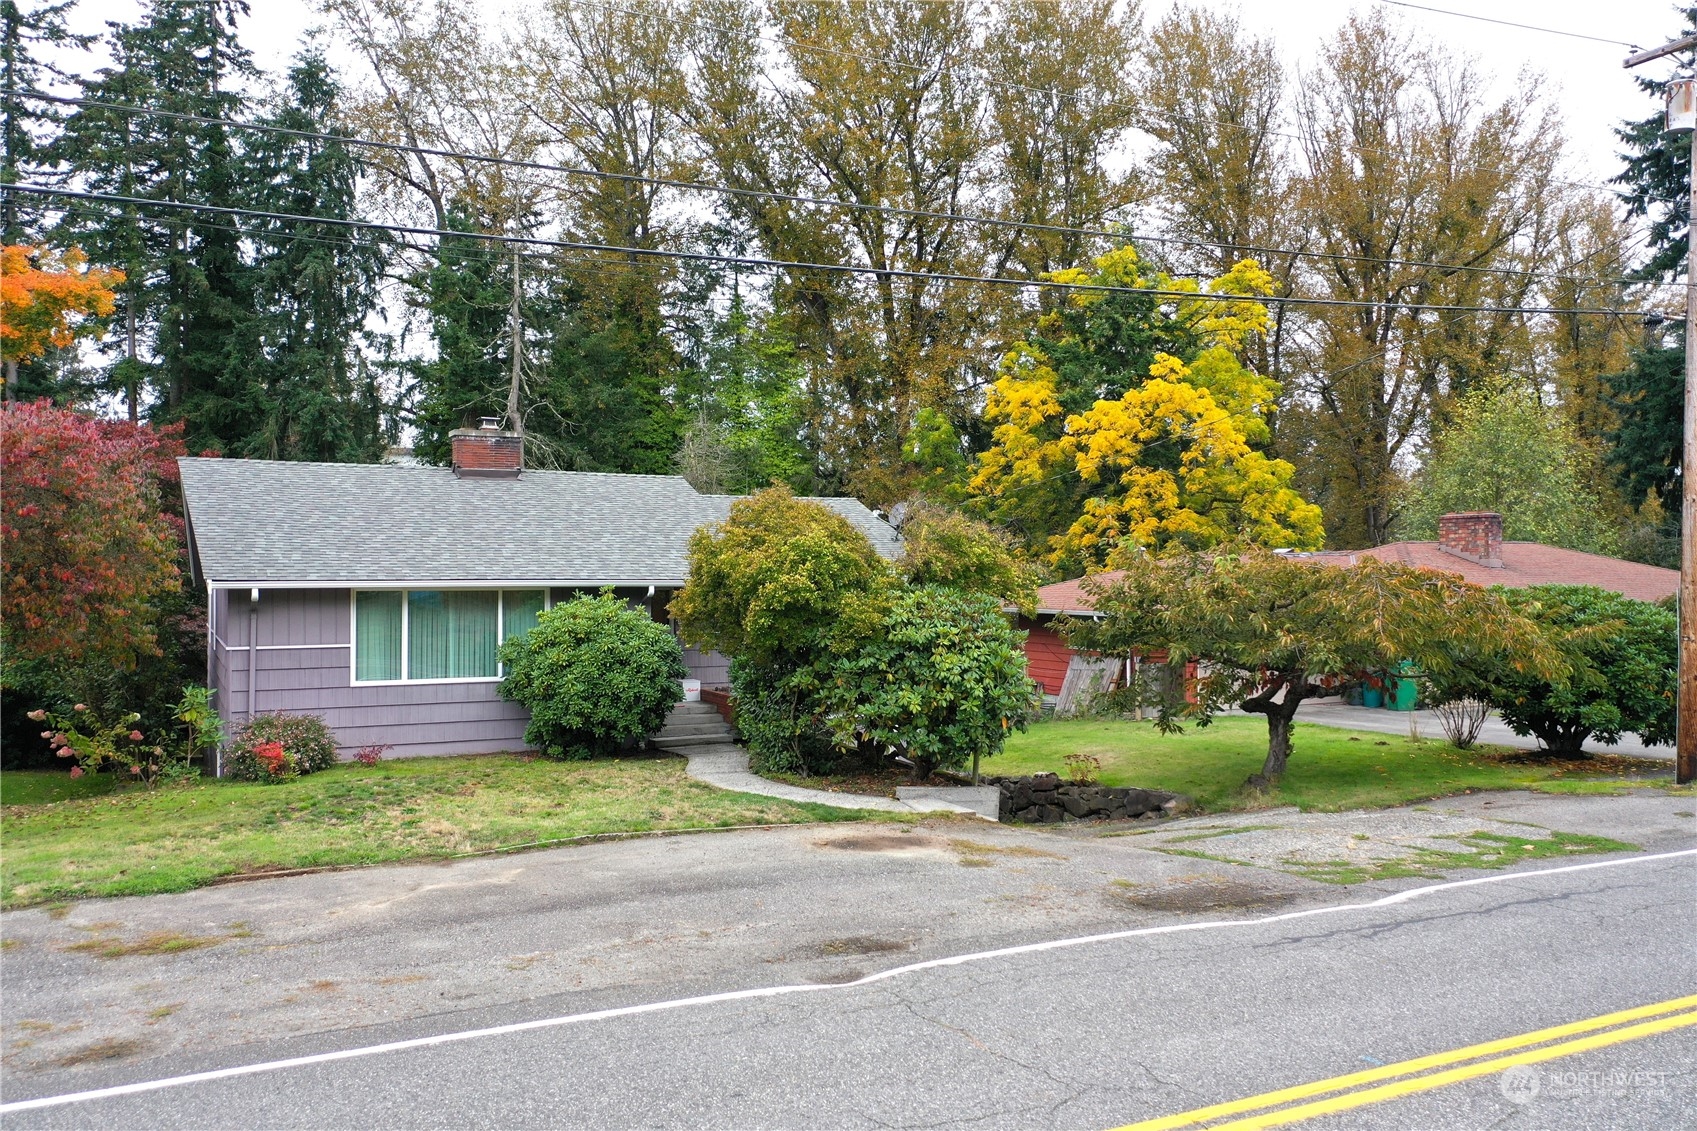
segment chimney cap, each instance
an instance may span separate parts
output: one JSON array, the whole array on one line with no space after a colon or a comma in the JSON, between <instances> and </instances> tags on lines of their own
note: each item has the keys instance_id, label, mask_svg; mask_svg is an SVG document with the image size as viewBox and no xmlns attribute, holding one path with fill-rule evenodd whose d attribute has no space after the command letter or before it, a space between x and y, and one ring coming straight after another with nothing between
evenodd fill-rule
<instances>
[{"instance_id":1,"label":"chimney cap","mask_svg":"<svg viewBox=\"0 0 1697 1131\"><path fill-rule=\"evenodd\" d=\"M500 418L493 416L484 416L479 419L479 429L487 431L500 431Z\"/></svg>"}]
</instances>

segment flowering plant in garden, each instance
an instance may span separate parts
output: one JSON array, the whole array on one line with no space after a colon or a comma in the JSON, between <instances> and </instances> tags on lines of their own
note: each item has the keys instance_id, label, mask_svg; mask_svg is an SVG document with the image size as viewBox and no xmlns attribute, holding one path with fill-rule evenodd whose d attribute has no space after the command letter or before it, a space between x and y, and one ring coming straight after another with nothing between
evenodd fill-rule
<instances>
[{"instance_id":1,"label":"flowering plant in garden","mask_svg":"<svg viewBox=\"0 0 1697 1131\"><path fill-rule=\"evenodd\" d=\"M134 727L141 715L132 712L111 723L102 722L86 704L76 703L69 715L58 715L40 709L29 712L28 717L33 721L46 723L51 728L42 732L58 756L76 760L70 774L74 778L111 767L150 782L163 752L158 746L145 746L145 735Z\"/></svg>"},{"instance_id":2,"label":"flowering plant in garden","mask_svg":"<svg viewBox=\"0 0 1697 1131\"><path fill-rule=\"evenodd\" d=\"M256 744L253 748L253 755L267 776L277 778L292 776L294 772L294 767L281 742L271 741Z\"/></svg>"},{"instance_id":3,"label":"flowering plant in garden","mask_svg":"<svg viewBox=\"0 0 1697 1131\"><path fill-rule=\"evenodd\" d=\"M226 749L225 768L233 780L273 783L317 772L334 765L338 759L334 738L322 719L316 716L273 712L259 714L238 729Z\"/></svg>"}]
</instances>

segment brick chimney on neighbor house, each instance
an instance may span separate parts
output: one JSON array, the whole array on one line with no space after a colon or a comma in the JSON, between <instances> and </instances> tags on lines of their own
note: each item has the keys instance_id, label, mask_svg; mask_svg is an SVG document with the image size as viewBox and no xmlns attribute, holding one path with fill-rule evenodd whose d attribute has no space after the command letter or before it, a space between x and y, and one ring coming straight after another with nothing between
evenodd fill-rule
<instances>
[{"instance_id":1,"label":"brick chimney on neighbor house","mask_svg":"<svg viewBox=\"0 0 1697 1131\"><path fill-rule=\"evenodd\" d=\"M1505 568L1501 558L1503 518L1501 514L1493 512L1447 513L1439 518L1439 546L1441 550L1461 558L1494 568Z\"/></svg>"},{"instance_id":2,"label":"brick chimney on neighbor house","mask_svg":"<svg viewBox=\"0 0 1697 1131\"><path fill-rule=\"evenodd\" d=\"M520 433L502 430L498 417L482 417L478 428L455 429L449 433L452 449L452 468L457 477L517 478L522 470L523 439Z\"/></svg>"}]
</instances>

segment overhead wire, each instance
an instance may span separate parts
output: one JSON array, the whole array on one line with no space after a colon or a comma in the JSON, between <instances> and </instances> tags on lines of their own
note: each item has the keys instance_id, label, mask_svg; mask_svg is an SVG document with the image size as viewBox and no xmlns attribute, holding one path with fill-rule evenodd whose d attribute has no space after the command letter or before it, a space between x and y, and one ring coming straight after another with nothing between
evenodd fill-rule
<instances>
[{"instance_id":1,"label":"overhead wire","mask_svg":"<svg viewBox=\"0 0 1697 1131\"><path fill-rule=\"evenodd\" d=\"M1650 312L1609 308L1515 306L1429 303L1256 295L1026 279L836 263L821 263L683 250L647 248L533 236L480 233L342 218L317 217L245 208L143 198L17 183L6 188L32 195L102 201L114 204L194 210L212 214L381 231L440 238L479 240L510 246L532 246L729 265L769 267L777 270L859 275L1095 293L1116 293L1179 301L1279 303L1283 305L1383 309L1407 311L1642 316Z\"/></svg>"},{"instance_id":2,"label":"overhead wire","mask_svg":"<svg viewBox=\"0 0 1697 1131\"><path fill-rule=\"evenodd\" d=\"M998 217L898 207L742 188L459 151L277 126L26 90L24 96L56 103L237 129L420 156L592 178L830 208L988 226L1039 233L1068 235L1299 259L1365 263L1432 270L1554 280L1594 285L1669 286L1673 284L1624 278L1570 277L1534 270L1282 248L1256 244L1236 244L1149 235L1129 229L1099 229L1014 220Z\"/></svg>"}]
</instances>

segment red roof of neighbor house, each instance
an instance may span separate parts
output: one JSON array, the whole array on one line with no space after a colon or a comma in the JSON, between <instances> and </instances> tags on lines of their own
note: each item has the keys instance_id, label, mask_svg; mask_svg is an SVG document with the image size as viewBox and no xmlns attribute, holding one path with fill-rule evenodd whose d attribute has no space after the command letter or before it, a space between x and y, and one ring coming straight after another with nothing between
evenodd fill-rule
<instances>
[{"instance_id":1,"label":"red roof of neighbor house","mask_svg":"<svg viewBox=\"0 0 1697 1131\"><path fill-rule=\"evenodd\" d=\"M1501 568L1489 567L1446 551L1436 542L1394 542L1372 549L1355 552L1354 557L1365 556L1459 574L1467 580L1483 586L1500 585L1517 588L1548 584L1596 586L1641 601L1658 601L1678 592L1679 571L1605 556L1531 542L1502 542L1500 554Z\"/></svg>"},{"instance_id":2,"label":"red roof of neighbor house","mask_svg":"<svg viewBox=\"0 0 1697 1131\"><path fill-rule=\"evenodd\" d=\"M1092 612L1095 606L1082 587L1086 578L1078 578L1041 587L1037 591L1037 615L1058 615L1064 613ZM1109 571L1088 576L1105 584L1113 582L1124 576L1124 571Z\"/></svg>"},{"instance_id":3,"label":"red roof of neighbor house","mask_svg":"<svg viewBox=\"0 0 1697 1131\"><path fill-rule=\"evenodd\" d=\"M1295 559L1315 564L1349 566L1366 557L1461 575L1464 579L1482 586L1501 585L1518 588L1547 584L1592 585L1638 600L1657 601L1677 592L1679 571L1531 542L1502 542L1500 567L1490 567L1443 550L1436 541L1394 543L1361 551L1321 551L1290 555ZM1095 607L1083 587L1084 577L1041 587L1038 591L1038 615L1090 612ZM1107 584L1124 575L1122 570L1090 575Z\"/></svg>"}]
</instances>

